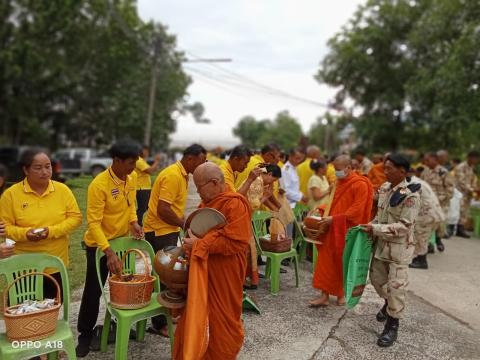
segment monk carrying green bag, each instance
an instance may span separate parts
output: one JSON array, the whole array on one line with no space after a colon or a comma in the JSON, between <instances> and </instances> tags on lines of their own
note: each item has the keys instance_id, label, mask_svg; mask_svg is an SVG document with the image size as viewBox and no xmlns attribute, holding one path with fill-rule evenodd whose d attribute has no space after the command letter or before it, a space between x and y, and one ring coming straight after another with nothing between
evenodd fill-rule
<instances>
[{"instance_id":1,"label":"monk carrying green bag","mask_svg":"<svg viewBox=\"0 0 480 360\"><path fill-rule=\"evenodd\" d=\"M351 309L358 304L367 282L369 267L372 251L372 243L368 238L368 234L362 231L358 225L349 230L346 237L346 242L343 254L343 270L344 288L347 308Z\"/></svg>"}]
</instances>

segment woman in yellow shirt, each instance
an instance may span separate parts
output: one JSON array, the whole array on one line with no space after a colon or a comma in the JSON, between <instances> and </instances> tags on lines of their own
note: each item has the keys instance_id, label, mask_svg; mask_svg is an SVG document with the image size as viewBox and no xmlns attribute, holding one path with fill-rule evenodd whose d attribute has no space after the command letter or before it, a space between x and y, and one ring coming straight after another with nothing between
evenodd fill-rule
<instances>
[{"instance_id":1,"label":"woman in yellow shirt","mask_svg":"<svg viewBox=\"0 0 480 360\"><path fill-rule=\"evenodd\" d=\"M51 180L52 174L52 168L49 156L43 151L39 149L29 149L22 154L21 164L26 177L20 182L12 186L5 191L0 199L0 218L5 224L6 236L15 241L15 254L28 253L45 253L56 256L62 259L66 266L68 265L69 234L81 224L82 218L79 208L71 190L64 184ZM44 284L44 297L55 298L55 287L48 279ZM46 272L50 273L59 283L61 289L61 280L60 275L56 269L47 269Z\"/></svg>"},{"instance_id":2,"label":"woman in yellow shirt","mask_svg":"<svg viewBox=\"0 0 480 360\"><path fill-rule=\"evenodd\" d=\"M328 197L330 190L329 182L326 177L327 165L322 161L312 160L310 163L310 168L314 171L314 175L311 176L308 182L307 189L308 187L308 196L309 200L308 204L311 209L315 208L319 206L327 203L329 199Z\"/></svg>"}]
</instances>

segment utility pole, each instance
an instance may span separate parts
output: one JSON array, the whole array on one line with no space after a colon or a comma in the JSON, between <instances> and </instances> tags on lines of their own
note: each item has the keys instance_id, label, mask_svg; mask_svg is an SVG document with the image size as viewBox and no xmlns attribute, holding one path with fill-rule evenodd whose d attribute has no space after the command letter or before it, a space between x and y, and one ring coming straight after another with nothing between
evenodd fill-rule
<instances>
[{"instance_id":1,"label":"utility pole","mask_svg":"<svg viewBox=\"0 0 480 360\"><path fill-rule=\"evenodd\" d=\"M151 135L152 123L153 115L155 107L155 102L158 72L157 71L157 64L161 54L162 46L162 41L159 35L155 40L154 47L154 52L152 64L152 69L150 86L148 107L146 121L145 120L144 145L150 146L151 142Z\"/></svg>"}]
</instances>

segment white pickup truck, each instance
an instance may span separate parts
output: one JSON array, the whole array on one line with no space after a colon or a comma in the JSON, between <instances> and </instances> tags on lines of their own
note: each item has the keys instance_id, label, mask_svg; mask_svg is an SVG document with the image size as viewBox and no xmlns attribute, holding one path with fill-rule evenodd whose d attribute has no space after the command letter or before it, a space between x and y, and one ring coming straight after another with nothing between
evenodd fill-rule
<instances>
[{"instance_id":1,"label":"white pickup truck","mask_svg":"<svg viewBox=\"0 0 480 360\"><path fill-rule=\"evenodd\" d=\"M112 160L108 153L109 152L98 152L97 150L89 148L66 148L58 150L54 155L54 158L60 162L60 173L67 176L70 175L75 175L90 174L94 177L111 165Z\"/></svg>"}]
</instances>

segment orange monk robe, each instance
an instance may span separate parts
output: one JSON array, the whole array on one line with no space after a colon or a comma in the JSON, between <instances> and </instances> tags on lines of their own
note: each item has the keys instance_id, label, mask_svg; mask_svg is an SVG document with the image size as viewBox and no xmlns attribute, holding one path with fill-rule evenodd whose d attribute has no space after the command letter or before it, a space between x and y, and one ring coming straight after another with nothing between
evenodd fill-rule
<instances>
[{"instance_id":1,"label":"orange monk robe","mask_svg":"<svg viewBox=\"0 0 480 360\"><path fill-rule=\"evenodd\" d=\"M381 185L387 181L386 177L384 173L384 164L385 163L381 162L379 163L374 165L368 174L368 178L369 178L372 184L374 191L377 191L381 186Z\"/></svg>"},{"instance_id":2,"label":"orange monk robe","mask_svg":"<svg viewBox=\"0 0 480 360\"><path fill-rule=\"evenodd\" d=\"M243 344L244 334L241 318L242 314L243 288L247 262L246 255L249 241L252 236L251 227L251 209L249 203L242 195L231 192L224 192L208 203L199 205L202 207L210 207L218 210L226 216L227 224L223 228L211 231L205 236L194 243L190 256L188 292L186 307L176 328L174 344L173 359L178 360L224 360L235 359Z\"/></svg>"},{"instance_id":3,"label":"orange monk robe","mask_svg":"<svg viewBox=\"0 0 480 360\"><path fill-rule=\"evenodd\" d=\"M313 287L335 296L340 297L344 297L343 284L343 272L342 259L345 242L345 237L348 229L359 224L365 224L369 222L373 200L373 190L370 181L364 176L359 175L355 173L351 173L345 180L338 179L334 196L329 215L332 216L332 222L327 232L318 239L324 243L317 246L318 256L313 279Z\"/></svg>"}]
</instances>

